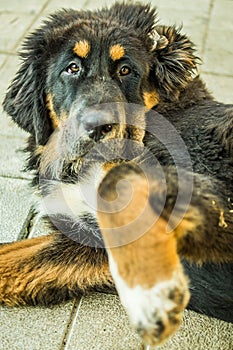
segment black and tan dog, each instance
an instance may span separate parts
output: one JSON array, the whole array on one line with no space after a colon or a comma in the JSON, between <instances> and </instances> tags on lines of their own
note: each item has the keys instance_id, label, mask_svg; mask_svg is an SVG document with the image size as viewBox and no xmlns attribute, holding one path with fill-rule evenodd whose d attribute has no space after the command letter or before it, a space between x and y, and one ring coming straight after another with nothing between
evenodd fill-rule
<instances>
[{"instance_id":1,"label":"black and tan dog","mask_svg":"<svg viewBox=\"0 0 233 350\"><path fill-rule=\"evenodd\" d=\"M49 304L59 302L91 290L114 290L114 282L129 316L145 343L156 345L174 332L180 322L181 314L189 299L188 283L183 271L189 276L191 295L189 308L228 321L233 322L232 268L233 254L233 108L214 101L199 77L194 77L197 60L192 42L175 28L157 25L156 11L146 5L116 4L110 8L93 12L87 11L63 10L50 17L45 24L26 39L22 53L23 62L5 97L4 108L19 126L30 133L27 150L29 154L28 169L34 172L34 185L41 200L40 213L53 226L54 234L1 246L0 254L0 302L9 305ZM123 201L130 197L131 201L125 206ZM130 181L132 192L126 187ZM99 196L95 192L99 186Z\"/></svg>"}]
</instances>

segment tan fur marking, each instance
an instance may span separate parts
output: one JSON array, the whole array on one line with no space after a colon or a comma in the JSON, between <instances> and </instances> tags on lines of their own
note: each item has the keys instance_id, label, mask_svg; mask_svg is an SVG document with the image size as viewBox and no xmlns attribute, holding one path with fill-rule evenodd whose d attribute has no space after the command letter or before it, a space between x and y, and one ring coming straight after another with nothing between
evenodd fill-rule
<instances>
[{"instance_id":1,"label":"tan fur marking","mask_svg":"<svg viewBox=\"0 0 233 350\"><path fill-rule=\"evenodd\" d=\"M102 265L97 268L95 264L89 264L85 262L85 257L81 257L77 259L77 263L69 266L65 266L62 262L57 265L46 265L42 266L36 271L36 275L33 279L28 276L30 280L30 289L33 298L41 288L52 281L54 281L54 286L59 289L67 286L67 288L73 290L77 285L79 289L84 291L91 287L91 286L100 285L107 281L111 281L111 277L107 260ZM79 266L82 266L80 271Z\"/></svg>"},{"instance_id":2,"label":"tan fur marking","mask_svg":"<svg viewBox=\"0 0 233 350\"><path fill-rule=\"evenodd\" d=\"M40 173L45 174L48 167L53 166L54 163L59 160L60 157L58 145L58 133L53 133L50 138L47 144L41 149L42 153L41 151Z\"/></svg>"},{"instance_id":3,"label":"tan fur marking","mask_svg":"<svg viewBox=\"0 0 233 350\"><path fill-rule=\"evenodd\" d=\"M117 264L119 273L129 286L132 287L139 285L149 288L153 287L157 282L168 280L172 277L173 271L179 266L179 258L176 249L176 240L173 234L167 234L167 223L164 219L160 218L153 224L153 226L137 239L128 244L122 244L121 237L122 227L128 223L133 222L137 219L145 208L146 215L141 216L139 224L142 228L147 227L147 221L151 219L151 223L156 218L153 210L148 203L149 190L147 180L137 178L135 182L131 180L131 186L133 186L134 193L131 201L128 206L123 208L123 210L111 213L101 212L98 213L99 221L106 244L109 248L112 255ZM129 232L126 233L127 237L134 234L131 224L129 226ZM104 230L104 228L112 228L119 228L120 229L108 230ZM114 200L114 197L109 200Z\"/></svg>"},{"instance_id":4,"label":"tan fur marking","mask_svg":"<svg viewBox=\"0 0 233 350\"><path fill-rule=\"evenodd\" d=\"M86 58L88 55L90 51L90 45L87 40L82 40L78 42L77 42L74 47L73 49L74 53L78 56L82 58Z\"/></svg>"},{"instance_id":5,"label":"tan fur marking","mask_svg":"<svg viewBox=\"0 0 233 350\"><path fill-rule=\"evenodd\" d=\"M107 162L103 164L103 169L105 173L109 172L111 169L118 165L118 163L108 162Z\"/></svg>"},{"instance_id":6,"label":"tan fur marking","mask_svg":"<svg viewBox=\"0 0 233 350\"><path fill-rule=\"evenodd\" d=\"M29 265L37 251L42 249L47 246L51 242L52 238L51 236L45 236L36 238L13 243L0 248L0 304L4 303L9 306L19 305L19 304L23 305L27 303L22 299L22 295L27 294L26 290L28 282L32 280L35 272L31 270Z\"/></svg>"},{"instance_id":7,"label":"tan fur marking","mask_svg":"<svg viewBox=\"0 0 233 350\"><path fill-rule=\"evenodd\" d=\"M148 110L149 110L155 106L159 103L159 100L158 96L155 91L151 92L144 92L143 95L144 103L147 109Z\"/></svg>"},{"instance_id":8,"label":"tan fur marking","mask_svg":"<svg viewBox=\"0 0 233 350\"><path fill-rule=\"evenodd\" d=\"M127 245L110 249L112 255L117 263L119 273L126 282L128 286L132 288L138 285L149 289L156 285L157 283L171 279L174 271L179 267L179 258L176 252L176 242L174 237L166 235L166 223L161 219L159 219L156 225L143 236L137 240Z\"/></svg>"},{"instance_id":9,"label":"tan fur marking","mask_svg":"<svg viewBox=\"0 0 233 350\"><path fill-rule=\"evenodd\" d=\"M119 44L114 44L116 45L111 46L109 51L111 59L114 61L121 59L125 54L125 51L123 47Z\"/></svg>"},{"instance_id":10,"label":"tan fur marking","mask_svg":"<svg viewBox=\"0 0 233 350\"><path fill-rule=\"evenodd\" d=\"M44 151L46 146L39 145L35 150L34 154L40 156L42 154L43 154Z\"/></svg>"},{"instance_id":11,"label":"tan fur marking","mask_svg":"<svg viewBox=\"0 0 233 350\"><path fill-rule=\"evenodd\" d=\"M22 252L21 248L22 249L26 249L28 252L30 249L30 254L33 254L35 249L36 251L39 245L41 246L46 245L52 240L52 236L43 236L37 238L24 240L1 246L0 247L0 253L1 251L0 257L0 261L4 260L4 255L10 253L10 255L11 253L13 260L17 253L19 256Z\"/></svg>"},{"instance_id":12,"label":"tan fur marking","mask_svg":"<svg viewBox=\"0 0 233 350\"><path fill-rule=\"evenodd\" d=\"M96 264L88 261L87 256L94 254L89 247L83 248L82 253L76 255L74 263L66 264L58 256L56 261L46 259L37 261L41 251L53 244L56 235L52 235L25 240L0 247L0 304L3 303L9 306L30 304L30 300L35 301L39 294L46 294L51 289L66 289L72 291L79 289L85 291L92 287L106 285L111 285L112 281L108 265L108 259L104 258Z\"/></svg>"},{"instance_id":13,"label":"tan fur marking","mask_svg":"<svg viewBox=\"0 0 233 350\"><path fill-rule=\"evenodd\" d=\"M60 121L57 115L54 110L53 103L52 95L50 94L49 93L46 97L46 104L49 111L49 115L52 122L53 128L55 129L59 126L60 122Z\"/></svg>"}]
</instances>

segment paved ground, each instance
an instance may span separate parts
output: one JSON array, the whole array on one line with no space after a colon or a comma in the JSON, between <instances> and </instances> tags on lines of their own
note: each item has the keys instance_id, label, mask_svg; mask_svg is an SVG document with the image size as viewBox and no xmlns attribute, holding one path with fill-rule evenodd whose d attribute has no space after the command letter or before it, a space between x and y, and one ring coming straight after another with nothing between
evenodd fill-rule
<instances>
[{"instance_id":1,"label":"paved ground","mask_svg":"<svg viewBox=\"0 0 233 350\"><path fill-rule=\"evenodd\" d=\"M104 350L139 350L139 344L137 336L130 329L127 318L116 296L100 294L96 293L53 308L0 308L0 350ZM151 2L157 6L163 22L180 25L182 22L185 30L197 45L199 53L203 59L203 65L200 70L210 89L219 100L227 102L233 102L233 66L232 62L233 48L233 23L232 19L233 7L233 0L194 0L190 2L183 0L155 0ZM29 177L21 171L24 157L19 150L25 142L26 134L13 125L10 120L1 111L0 126L0 208L1 217L0 241L12 241L24 236L28 228L30 217L31 195L28 187ZM24 36L32 29L36 27L47 14L61 7L95 8L104 4L106 0L19 0L0 0L0 94L2 98L9 81L14 75L19 63L17 52ZM233 326L226 323L200 316L194 313L186 312L183 325L178 335L172 338L168 345L160 348L168 350L207 350L211 349L220 350L233 350ZM34 227L30 227L30 236L40 229L35 222ZM113 2L109 0L107 4Z\"/></svg>"}]
</instances>

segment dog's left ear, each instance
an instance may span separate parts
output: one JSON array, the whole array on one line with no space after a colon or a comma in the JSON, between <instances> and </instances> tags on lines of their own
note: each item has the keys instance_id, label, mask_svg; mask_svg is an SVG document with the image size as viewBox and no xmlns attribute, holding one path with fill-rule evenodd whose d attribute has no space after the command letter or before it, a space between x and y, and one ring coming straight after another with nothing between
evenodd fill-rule
<instances>
[{"instance_id":1,"label":"dog's left ear","mask_svg":"<svg viewBox=\"0 0 233 350\"><path fill-rule=\"evenodd\" d=\"M23 55L23 62L7 91L3 104L4 109L20 127L34 136L37 144L45 144L51 132L44 99L45 79L44 74L41 70L40 60L34 52L28 52Z\"/></svg>"},{"instance_id":2,"label":"dog's left ear","mask_svg":"<svg viewBox=\"0 0 233 350\"><path fill-rule=\"evenodd\" d=\"M195 54L195 48L193 43L184 35L180 34L180 29L176 29L175 27L160 26L156 26L153 34L152 35L153 44L151 50L154 55L154 64L153 71L155 84L162 98L166 100L175 100L179 96L179 92L187 85L196 69L197 63L199 59Z\"/></svg>"}]
</instances>

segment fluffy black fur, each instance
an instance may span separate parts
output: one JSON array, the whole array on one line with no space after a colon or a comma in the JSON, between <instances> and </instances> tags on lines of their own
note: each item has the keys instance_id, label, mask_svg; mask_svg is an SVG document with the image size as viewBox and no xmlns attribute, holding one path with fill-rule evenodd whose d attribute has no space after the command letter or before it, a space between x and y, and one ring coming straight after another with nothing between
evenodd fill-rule
<instances>
[{"instance_id":1,"label":"fluffy black fur","mask_svg":"<svg viewBox=\"0 0 233 350\"><path fill-rule=\"evenodd\" d=\"M53 139L54 145L48 153L42 148L50 143L49 139L54 129L52 117L54 114L59 122L64 114L68 120L71 116L71 106L80 111L75 126L75 130L83 125L83 116L85 111L81 109L81 101L88 107L101 103L118 102L145 105L144 93L152 94L154 102L151 107L173 124L183 139L190 154L193 170L200 186L194 189L195 205L204 217L204 221L196 229L203 238L202 243L205 247L205 256L202 260L201 246L190 236L197 234L191 232L180 250L182 256L193 247L193 260L208 262L201 267L184 262L186 272L190 278L192 296L189 308L233 323L232 269L233 251L233 203L233 106L219 103L213 100L199 77L192 78L198 60L196 56L193 43L175 27L158 26L156 12L149 5L115 4L111 8L93 12L87 11L63 10L50 17L41 28L34 32L26 39L21 55L23 62L6 95L3 105L5 110L21 128L30 133L27 151L29 152L28 168L35 173L34 184L38 184L39 175L45 175L51 180L57 180L67 183L78 183L85 174L76 164L83 156L83 150L88 145L77 136L77 144L72 143L76 138L73 129L60 130ZM40 251L35 252L38 261L53 270L54 265L66 268L73 266L72 261L79 262L89 267L88 259L98 269L102 262L106 262L106 255L103 249L84 248L85 236L91 235L90 223L99 235L97 223L88 217L86 225L82 225L82 244L76 249L69 249L70 259L64 258L63 243L66 250L69 243L66 237L57 232L54 241ZM12 298L12 304L29 303L46 303L51 300L51 293L60 301L75 293L75 290L85 291L94 287L98 289L105 284L111 285L108 276L96 282L87 280L85 285L80 286L79 281L59 288L55 277L47 289L42 283L38 294L26 291L19 298L7 295L0 298L4 303ZM173 159L165 147L148 132L143 139L145 147L151 149L168 173L174 165ZM216 260L209 252L211 264L208 261L208 244L213 232L220 233L224 244L228 243L228 250L220 249L216 254ZM87 40L91 47L91 52L85 59L75 56L73 49L76 41ZM123 60L116 61L109 59L109 47L118 43L124 47L127 54ZM211 215L211 202L206 200L213 197L216 201L218 208L223 209L227 226L225 228L218 225L218 215ZM17 266L14 276L25 278L20 266L27 266L27 260L22 265ZM149 128L157 128L156 120L151 120L149 111L146 117ZM69 74L71 61L80 69L77 74ZM123 64L130 68L130 74L122 76L120 72ZM50 193L54 190L46 186L41 189L43 195ZM56 152L59 141L64 146L57 156ZM53 111L46 100L52 95ZM4 275L8 260L6 260L1 267ZM45 161L46 174L40 168ZM184 172L190 171L183 163ZM170 195L175 198L176 188ZM36 272L40 268L33 263ZM70 240L70 247L75 244Z\"/></svg>"}]
</instances>

